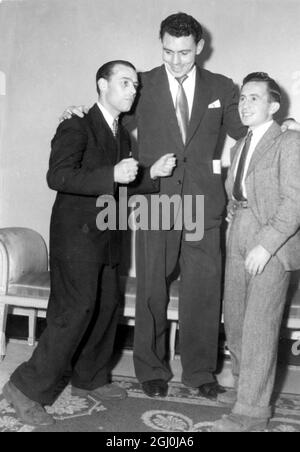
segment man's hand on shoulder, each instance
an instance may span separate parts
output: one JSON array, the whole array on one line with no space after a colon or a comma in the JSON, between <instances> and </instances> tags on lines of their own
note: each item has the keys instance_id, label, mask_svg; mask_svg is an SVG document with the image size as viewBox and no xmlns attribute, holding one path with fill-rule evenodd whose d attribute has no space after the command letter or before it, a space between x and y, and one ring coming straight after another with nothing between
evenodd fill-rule
<instances>
[{"instance_id":1,"label":"man's hand on shoulder","mask_svg":"<svg viewBox=\"0 0 300 452\"><path fill-rule=\"evenodd\" d=\"M59 118L59 121L60 123L64 121L65 120L69 119L73 116L75 115L81 118L83 118L85 114L87 114L89 110L90 109L86 106L83 105L79 106L71 106L67 107Z\"/></svg>"},{"instance_id":2,"label":"man's hand on shoulder","mask_svg":"<svg viewBox=\"0 0 300 452\"><path fill-rule=\"evenodd\" d=\"M292 130L300 132L300 123L296 122L294 119L290 118L287 118L283 123L281 127L282 131L284 132L288 130Z\"/></svg>"}]
</instances>

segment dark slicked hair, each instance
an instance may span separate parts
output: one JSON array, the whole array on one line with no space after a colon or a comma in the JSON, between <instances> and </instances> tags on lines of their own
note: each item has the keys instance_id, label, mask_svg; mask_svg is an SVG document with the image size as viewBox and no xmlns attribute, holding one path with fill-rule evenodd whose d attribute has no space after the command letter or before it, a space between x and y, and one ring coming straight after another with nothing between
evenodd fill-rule
<instances>
[{"instance_id":1,"label":"dark slicked hair","mask_svg":"<svg viewBox=\"0 0 300 452\"><path fill-rule=\"evenodd\" d=\"M102 79L109 80L112 75L113 75L115 66L120 65L126 66L136 71L136 69L133 64L127 61L123 60L115 60L106 63L98 69L97 73L96 74L96 86L98 95L100 95L100 92L98 84L99 79L104 78Z\"/></svg>"},{"instance_id":2,"label":"dark slicked hair","mask_svg":"<svg viewBox=\"0 0 300 452\"><path fill-rule=\"evenodd\" d=\"M266 82L271 101L274 102L281 103L281 90L276 81L270 77L267 73L261 72L256 72L249 74L244 78L242 87L243 86L247 83L252 82Z\"/></svg>"},{"instance_id":3,"label":"dark slicked hair","mask_svg":"<svg viewBox=\"0 0 300 452\"><path fill-rule=\"evenodd\" d=\"M160 39L162 40L166 32L167 33L174 37L193 36L197 45L202 38L203 30L201 24L195 19L191 16L185 13L179 12L179 13L171 15L164 20L161 24L160 31Z\"/></svg>"}]
</instances>

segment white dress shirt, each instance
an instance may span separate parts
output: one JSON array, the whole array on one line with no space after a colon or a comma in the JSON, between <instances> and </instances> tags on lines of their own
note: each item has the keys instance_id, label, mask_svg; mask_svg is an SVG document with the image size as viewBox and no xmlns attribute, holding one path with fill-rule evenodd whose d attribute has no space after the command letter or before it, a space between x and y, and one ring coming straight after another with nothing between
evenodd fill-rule
<instances>
[{"instance_id":1,"label":"white dress shirt","mask_svg":"<svg viewBox=\"0 0 300 452\"><path fill-rule=\"evenodd\" d=\"M97 104L104 117L104 118L112 131L113 132L114 132L113 128L113 124L115 120L115 119L118 120L118 118L113 118L113 117L109 111L99 102L97 102Z\"/></svg>"},{"instance_id":2,"label":"white dress shirt","mask_svg":"<svg viewBox=\"0 0 300 452\"><path fill-rule=\"evenodd\" d=\"M274 121L272 120L254 128L250 128L248 129L252 131L252 136L250 146L245 163L245 167L244 174L242 182L242 189L243 195L247 200L247 194L245 182L251 160L257 146L259 142L267 131L270 128ZM244 144L241 147L234 174L236 175L241 155Z\"/></svg>"},{"instance_id":3,"label":"white dress shirt","mask_svg":"<svg viewBox=\"0 0 300 452\"><path fill-rule=\"evenodd\" d=\"M195 89L196 79L196 66L194 65L190 72L187 75L187 79L183 83L183 87L187 98L189 110L189 119L191 116L193 105ZM170 90L175 108L176 105L176 100L179 86L178 82L174 76L168 69L165 64L166 71L168 78Z\"/></svg>"}]
</instances>

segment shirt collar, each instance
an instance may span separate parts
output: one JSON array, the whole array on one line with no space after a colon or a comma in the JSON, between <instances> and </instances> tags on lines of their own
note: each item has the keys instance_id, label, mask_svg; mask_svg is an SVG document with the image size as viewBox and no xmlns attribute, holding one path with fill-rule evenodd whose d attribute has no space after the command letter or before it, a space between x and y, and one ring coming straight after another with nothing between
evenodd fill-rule
<instances>
[{"instance_id":1,"label":"shirt collar","mask_svg":"<svg viewBox=\"0 0 300 452\"><path fill-rule=\"evenodd\" d=\"M273 119L263 124L253 128L249 128L249 132L251 129L254 138L259 139L264 135L271 126L273 124L274 120Z\"/></svg>"},{"instance_id":2,"label":"shirt collar","mask_svg":"<svg viewBox=\"0 0 300 452\"><path fill-rule=\"evenodd\" d=\"M184 83L188 80L191 81L195 78L196 72L196 66L194 63L194 65L190 71L186 74L187 76L187 78L185 82ZM169 80L169 83L174 83L174 82L178 83L175 76L171 73L166 64L165 65L166 72Z\"/></svg>"},{"instance_id":3,"label":"shirt collar","mask_svg":"<svg viewBox=\"0 0 300 452\"><path fill-rule=\"evenodd\" d=\"M116 118L113 117L109 111L99 102L97 102L97 104L105 119L112 131L113 129L113 124L115 120L116 119L118 122L118 117Z\"/></svg>"}]
</instances>

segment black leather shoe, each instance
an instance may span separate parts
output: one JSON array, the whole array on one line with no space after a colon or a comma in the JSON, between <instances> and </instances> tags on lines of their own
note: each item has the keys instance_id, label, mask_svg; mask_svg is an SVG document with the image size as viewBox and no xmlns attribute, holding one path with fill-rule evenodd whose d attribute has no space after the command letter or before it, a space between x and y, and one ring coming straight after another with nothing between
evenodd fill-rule
<instances>
[{"instance_id":1,"label":"black leather shoe","mask_svg":"<svg viewBox=\"0 0 300 452\"><path fill-rule=\"evenodd\" d=\"M206 383L200 386L198 395L201 397L214 401L217 401L218 395L226 392L226 389L218 384L218 382L213 382L209 383Z\"/></svg>"},{"instance_id":2,"label":"black leather shoe","mask_svg":"<svg viewBox=\"0 0 300 452\"><path fill-rule=\"evenodd\" d=\"M152 380L142 383L142 389L145 394L149 397L166 397L168 392L168 384L166 381L159 379L155 380Z\"/></svg>"},{"instance_id":3,"label":"black leather shoe","mask_svg":"<svg viewBox=\"0 0 300 452\"><path fill-rule=\"evenodd\" d=\"M49 426L54 424L55 422L54 418L49 414L47 413L42 405L30 399L16 387L13 383L9 381L3 388L3 395L7 402L12 405L16 412L20 420L25 424L33 426Z\"/></svg>"}]
</instances>

